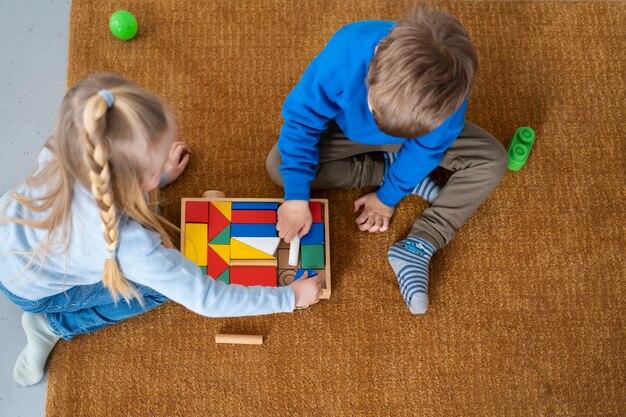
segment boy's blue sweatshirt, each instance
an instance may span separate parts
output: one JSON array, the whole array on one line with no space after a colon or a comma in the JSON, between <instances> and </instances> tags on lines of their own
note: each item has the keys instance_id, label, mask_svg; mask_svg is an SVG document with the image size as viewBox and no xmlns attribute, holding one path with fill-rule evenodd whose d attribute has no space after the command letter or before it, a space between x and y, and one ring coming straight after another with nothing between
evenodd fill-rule
<instances>
[{"instance_id":1,"label":"boy's blue sweatshirt","mask_svg":"<svg viewBox=\"0 0 626 417\"><path fill-rule=\"evenodd\" d=\"M403 144L383 184L377 191L377 195L384 204L393 207L432 171L441 161L446 150L459 135L464 124L467 101L435 130L417 138L400 138L387 135L378 128L368 106L366 79L369 65L379 41L387 35L396 23L389 21L362 21L346 25L334 35L323 50L310 64L295 87L285 100L282 112L284 122L277 145L282 158L280 171L283 178L286 200L310 200L310 184L315 178L319 155L317 144L329 121L334 120L350 140L372 145L393 144Z\"/></svg>"}]
</instances>

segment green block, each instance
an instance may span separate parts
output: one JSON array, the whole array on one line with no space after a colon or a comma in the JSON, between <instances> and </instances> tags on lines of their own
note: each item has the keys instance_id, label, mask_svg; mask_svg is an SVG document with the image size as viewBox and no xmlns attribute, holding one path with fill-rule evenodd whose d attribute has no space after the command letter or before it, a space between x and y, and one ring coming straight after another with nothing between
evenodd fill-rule
<instances>
[{"instance_id":1,"label":"green block","mask_svg":"<svg viewBox=\"0 0 626 417\"><path fill-rule=\"evenodd\" d=\"M217 235L208 243L211 244L221 244L230 245L230 233L231 235L230 229L230 225L228 225Z\"/></svg>"},{"instance_id":2,"label":"green block","mask_svg":"<svg viewBox=\"0 0 626 417\"><path fill-rule=\"evenodd\" d=\"M229 268L228 268L221 274L220 274L216 281L224 282L225 284L229 284L230 282L230 277Z\"/></svg>"},{"instance_id":3,"label":"green block","mask_svg":"<svg viewBox=\"0 0 626 417\"><path fill-rule=\"evenodd\" d=\"M325 254L324 245L320 244L311 245L305 244L301 244L301 269L323 269L325 266Z\"/></svg>"},{"instance_id":4,"label":"green block","mask_svg":"<svg viewBox=\"0 0 626 417\"><path fill-rule=\"evenodd\" d=\"M519 127L517 130L508 148L508 170L519 171L523 167L527 160L535 140L536 136L532 128L528 127Z\"/></svg>"},{"instance_id":5,"label":"green block","mask_svg":"<svg viewBox=\"0 0 626 417\"><path fill-rule=\"evenodd\" d=\"M205 266L201 266L200 268L203 274L206 275L207 275L207 267Z\"/></svg>"}]
</instances>

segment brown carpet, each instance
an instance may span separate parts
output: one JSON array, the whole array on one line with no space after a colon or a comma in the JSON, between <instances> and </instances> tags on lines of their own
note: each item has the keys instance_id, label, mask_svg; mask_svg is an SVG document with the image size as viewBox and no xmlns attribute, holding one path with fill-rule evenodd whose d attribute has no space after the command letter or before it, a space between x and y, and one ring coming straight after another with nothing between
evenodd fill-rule
<instances>
[{"instance_id":1,"label":"brown carpet","mask_svg":"<svg viewBox=\"0 0 626 417\"><path fill-rule=\"evenodd\" d=\"M58 345L51 359L47 416L384 416L626 416L626 242L625 77L626 3L613 2L432 2L457 14L470 33L479 51L480 71L467 116L507 144L518 125L535 127L538 138L527 165L520 173L510 173L449 246L436 255L431 270L431 306L425 317L410 316L385 256L388 246L405 235L426 204L417 198L406 198L399 207L390 232L378 235L360 234L353 223L352 202L360 192L335 191L315 194L330 199L333 272L333 297L311 309L290 314L240 319L207 319L171 303L141 317ZM400 19L414 5L414 1L192 1L72 1L68 77L70 83L98 71L117 71L162 96L176 110L181 136L193 149L193 160L179 183L164 190L166 216L178 222L180 197L198 196L208 188L222 189L231 197L281 197L281 192L265 174L264 157L278 136L282 102L308 63L342 24L361 19ZM123 44L108 33L108 15L117 8L129 8L138 18L141 31L135 40ZM261 347L214 345L216 332L264 334L267 342Z\"/></svg>"}]
</instances>

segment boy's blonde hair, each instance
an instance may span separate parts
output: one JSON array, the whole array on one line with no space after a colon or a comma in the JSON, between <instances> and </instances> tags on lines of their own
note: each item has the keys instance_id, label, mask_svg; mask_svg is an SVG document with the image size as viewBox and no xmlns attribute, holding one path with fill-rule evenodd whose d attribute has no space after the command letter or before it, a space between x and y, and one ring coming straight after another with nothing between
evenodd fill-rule
<instances>
[{"instance_id":1,"label":"boy's blonde hair","mask_svg":"<svg viewBox=\"0 0 626 417\"><path fill-rule=\"evenodd\" d=\"M174 246L164 226L176 228L157 214L149 206L141 189L140 180L143 164L131 155L130 149L149 149L174 124L171 114L157 97L134 84L114 74L99 74L78 82L66 93L57 116L53 133L45 145L53 154L52 159L38 171L26 179L26 185L44 190L43 196L29 197L13 192L10 197L32 212L45 214L43 220L31 220L15 218L1 219L0 223L14 222L48 231L46 238L31 254L30 266L38 255L45 255L54 243L64 243L67 251L72 232L71 205L75 184L79 183L91 192L98 206L108 255L104 264L103 283L117 303L120 294L128 303L134 297L143 303L141 295L123 275L117 261L117 254L121 216L127 216L159 234L166 248ZM111 108L103 95L97 93L103 89L110 90L114 99Z\"/></svg>"},{"instance_id":2,"label":"boy's blonde hair","mask_svg":"<svg viewBox=\"0 0 626 417\"><path fill-rule=\"evenodd\" d=\"M477 61L476 52L466 32L458 20L447 12L429 10L424 6L412 12L405 20L399 22L378 45L375 55L371 61L366 81L368 86L368 96L378 128L389 135L406 138L416 138L433 130L452 114L470 94L475 76Z\"/></svg>"}]
</instances>

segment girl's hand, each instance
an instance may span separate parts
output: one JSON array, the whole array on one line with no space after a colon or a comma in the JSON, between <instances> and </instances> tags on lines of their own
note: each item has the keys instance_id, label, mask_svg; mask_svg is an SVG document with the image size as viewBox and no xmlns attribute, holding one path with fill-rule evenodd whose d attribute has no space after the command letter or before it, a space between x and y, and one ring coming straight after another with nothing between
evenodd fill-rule
<instances>
[{"instance_id":1,"label":"girl's hand","mask_svg":"<svg viewBox=\"0 0 626 417\"><path fill-rule=\"evenodd\" d=\"M299 279L290 285L294 291L295 297L295 307L307 307L318 302L322 294L321 281L321 276L319 275L312 278L308 278L308 272L305 272Z\"/></svg>"},{"instance_id":2,"label":"girl's hand","mask_svg":"<svg viewBox=\"0 0 626 417\"><path fill-rule=\"evenodd\" d=\"M190 149L184 142L174 142L170 148L169 156L164 168L164 175L167 175L167 184L168 184L176 180L182 173L185 169L189 161L190 155Z\"/></svg>"},{"instance_id":3,"label":"girl's hand","mask_svg":"<svg viewBox=\"0 0 626 417\"><path fill-rule=\"evenodd\" d=\"M279 208L277 216L277 224L276 228L279 232L279 237L285 240L285 242L290 243L294 236L298 235L300 237L306 235L310 230L312 222L312 214L311 214L308 202L303 200L287 200Z\"/></svg>"},{"instance_id":4,"label":"girl's hand","mask_svg":"<svg viewBox=\"0 0 626 417\"><path fill-rule=\"evenodd\" d=\"M380 201L375 192L372 192L365 195L358 199L354 203L354 211L357 212L362 208L361 212L356 219L356 223L361 231L378 232L383 232L387 230L394 212L395 208L386 205Z\"/></svg>"}]
</instances>

